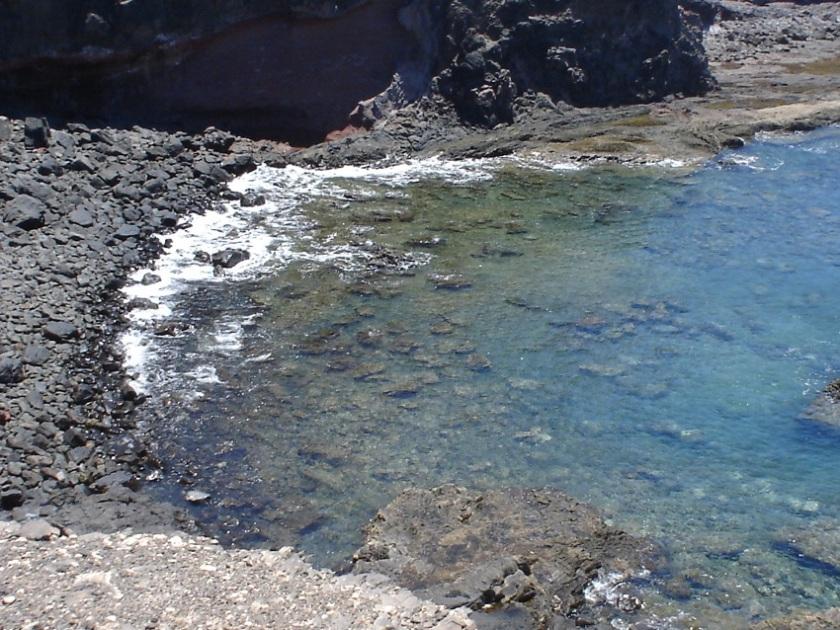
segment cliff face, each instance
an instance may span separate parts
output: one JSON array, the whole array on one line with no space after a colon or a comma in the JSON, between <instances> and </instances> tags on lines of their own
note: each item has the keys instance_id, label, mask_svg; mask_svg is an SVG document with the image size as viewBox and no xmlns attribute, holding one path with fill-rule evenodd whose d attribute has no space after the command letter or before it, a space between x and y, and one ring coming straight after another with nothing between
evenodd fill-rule
<instances>
[{"instance_id":1,"label":"cliff face","mask_svg":"<svg viewBox=\"0 0 840 630\"><path fill-rule=\"evenodd\" d=\"M697 31L674 0L350 0L335 3L318 0L132 0L36 1L0 0L0 111L17 114L44 114L59 118L96 119L112 124L134 123L194 130L213 124L246 135L277 138L304 145L322 140L328 133L351 125L368 126L391 111L428 95L453 106L465 122L488 126L512 120L516 95L532 90L575 105L595 106L648 101L673 93L696 94L712 85Z\"/></svg>"}]
</instances>

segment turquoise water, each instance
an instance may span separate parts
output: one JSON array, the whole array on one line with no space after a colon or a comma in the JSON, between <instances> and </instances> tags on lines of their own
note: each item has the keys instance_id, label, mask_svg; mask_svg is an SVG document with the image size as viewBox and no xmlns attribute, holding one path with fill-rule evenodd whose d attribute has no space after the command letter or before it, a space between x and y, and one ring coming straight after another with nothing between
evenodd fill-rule
<instances>
[{"instance_id":1,"label":"turquoise water","mask_svg":"<svg viewBox=\"0 0 840 630\"><path fill-rule=\"evenodd\" d=\"M189 483L213 495L207 505L191 507L212 533L237 544L297 544L320 564L339 567L361 542L360 526L403 487L454 482L475 487L553 485L600 508L611 522L635 534L654 537L670 551L671 569L647 584L648 613L680 628L699 618L708 627L730 627L799 607L840 606L840 571L798 557L783 545L784 530L840 518L840 433L799 419L820 388L840 374L840 193L840 130L831 129L793 137L769 138L721 156L692 175L659 168L594 167L574 172L496 165L491 178L454 182L433 178L393 186L380 179L334 179L328 192L309 194L296 210L308 220L300 251L328 243L346 245L361 260L378 246L409 259L403 271L383 273L312 256L292 257L249 280L192 284L173 310L195 326L191 335L161 341L155 368L183 375L211 365L219 380L160 388L169 421L158 430L170 466L159 492L172 499ZM243 321L240 341L227 348L212 344L222 322ZM436 287L435 274L457 274L457 288ZM675 595L673 577L685 587Z\"/></svg>"}]
</instances>

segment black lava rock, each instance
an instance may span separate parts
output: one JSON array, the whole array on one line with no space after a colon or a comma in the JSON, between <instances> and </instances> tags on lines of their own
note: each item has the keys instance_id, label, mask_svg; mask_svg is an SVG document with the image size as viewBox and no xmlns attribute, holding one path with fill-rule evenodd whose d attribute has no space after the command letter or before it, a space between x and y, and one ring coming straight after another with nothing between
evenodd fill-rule
<instances>
[{"instance_id":1,"label":"black lava rock","mask_svg":"<svg viewBox=\"0 0 840 630\"><path fill-rule=\"evenodd\" d=\"M214 253L211 258L214 267L227 269L233 267L250 258L250 255L248 251L237 249L228 249Z\"/></svg>"}]
</instances>

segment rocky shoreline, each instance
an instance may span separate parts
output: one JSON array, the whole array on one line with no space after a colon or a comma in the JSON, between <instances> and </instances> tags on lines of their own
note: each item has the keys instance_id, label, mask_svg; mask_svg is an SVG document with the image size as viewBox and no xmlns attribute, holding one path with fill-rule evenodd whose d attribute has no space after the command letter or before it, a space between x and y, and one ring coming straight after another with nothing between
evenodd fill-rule
<instances>
[{"instance_id":1,"label":"rocky shoreline","mask_svg":"<svg viewBox=\"0 0 840 630\"><path fill-rule=\"evenodd\" d=\"M43 118L0 119L0 200L4 206L0 231L0 285L4 301L0 328L0 517L49 528L46 537L73 531L118 531L129 527L145 532L195 529L195 524L176 508L152 501L141 489L147 477L154 476L157 465L141 397L128 385L116 339L125 326L125 306L119 290L131 271L152 262L163 247L152 234L167 234L196 214L234 197L225 183L259 164L323 166L442 154L457 158L539 153L545 159L637 161L677 160L688 165L698 164L725 146L738 146L760 131L802 130L840 122L840 24L836 2L802 7L785 4L762 6L726 1L713 4L705 45L719 89L707 95L605 109L573 108L526 92L511 103L512 123L491 128L470 123L451 103L424 99L374 122L369 132L353 131L345 138L294 152L285 144L247 140L212 128L196 134L145 129L96 128L70 123L51 130ZM234 572L241 570L241 558L229 559ZM15 621L0 609L0 620Z\"/></svg>"}]
</instances>

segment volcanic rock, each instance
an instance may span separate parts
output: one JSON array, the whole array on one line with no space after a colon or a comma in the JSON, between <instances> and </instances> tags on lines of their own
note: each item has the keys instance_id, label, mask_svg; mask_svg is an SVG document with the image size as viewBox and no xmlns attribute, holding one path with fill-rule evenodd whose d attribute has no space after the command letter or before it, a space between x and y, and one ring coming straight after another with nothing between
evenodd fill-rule
<instances>
[{"instance_id":1,"label":"volcanic rock","mask_svg":"<svg viewBox=\"0 0 840 630\"><path fill-rule=\"evenodd\" d=\"M598 575L609 572L629 576L662 562L657 546L606 525L594 509L552 489L499 489L477 492L449 485L430 490L408 489L377 514L366 529L366 543L354 555L354 573L376 572L389 576L424 597L452 607L467 606L474 608L521 606L527 610L535 627L548 627L556 612L563 616L585 605L584 590Z\"/></svg>"}]
</instances>

